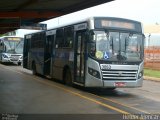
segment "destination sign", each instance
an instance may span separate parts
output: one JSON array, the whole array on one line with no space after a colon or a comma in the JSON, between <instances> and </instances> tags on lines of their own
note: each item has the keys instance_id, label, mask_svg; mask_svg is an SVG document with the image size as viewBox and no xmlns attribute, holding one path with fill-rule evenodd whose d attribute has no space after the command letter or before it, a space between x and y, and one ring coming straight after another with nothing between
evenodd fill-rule
<instances>
[{"instance_id":1,"label":"destination sign","mask_svg":"<svg viewBox=\"0 0 160 120\"><path fill-rule=\"evenodd\" d=\"M7 40L10 40L13 41L11 40L16 41L20 41L21 39L22 38L13 37L9 37L11 38L7 38Z\"/></svg>"},{"instance_id":2,"label":"destination sign","mask_svg":"<svg viewBox=\"0 0 160 120\"><path fill-rule=\"evenodd\" d=\"M75 24L74 29L75 31L87 29L87 23L84 23L76 25Z\"/></svg>"},{"instance_id":3,"label":"destination sign","mask_svg":"<svg viewBox=\"0 0 160 120\"><path fill-rule=\"evenodd\" d=\"M135 24L127 22L119 21L103 20L101 20L101 26L104 27L113 27L120 28L131 29L135 29Z\"/></svg>"},{"instance_id":4,"label":"destination sign","mask_svg":"<svg viewBox=\"0 0 160 120\"><path fill-rule=\"evenodd\" d=\"M37 23L39 24L30 24L32 25L28 24L24 24L19 27L22 29L27 29L40 30L47 30L47 24L43 24Z\"/></svg>"},{"instance_id":5,"label":"destination sign","mask_svg":"<svg viewBox=\"0 0 160 120\"><path fill-rule=\"evenodd\" d=\"M126 19L124 19L116 18L118 19L114 18L95 18L95 22L93 23L95 23L94 27L100 29L98 28L112 29L125 30L129 30L137 32L142 32L142 30L141 23L139 22Z\"/></svg>"}]
</instances>

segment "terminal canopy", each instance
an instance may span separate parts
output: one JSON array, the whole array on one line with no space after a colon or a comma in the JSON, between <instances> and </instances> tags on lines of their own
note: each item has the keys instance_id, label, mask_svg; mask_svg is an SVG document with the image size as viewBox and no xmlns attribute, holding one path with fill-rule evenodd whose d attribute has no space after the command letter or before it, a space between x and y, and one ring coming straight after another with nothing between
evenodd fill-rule
<instances>
[{"instance_id":1,"label":"terminal canopy","mask_svg":"<svg viewBox=\"0 0 160 120\"><path fill-rule=\"evenodd\" d=\"M1 34L18 29L22 26L26 25L30 25L47 20L48 19L57 17L63 15L67 14L80 10L91 7L97 5L105 3L112 1L112 0L69 0L1 0L0 3L0 34Z\"/></svg>"}]
</instances>

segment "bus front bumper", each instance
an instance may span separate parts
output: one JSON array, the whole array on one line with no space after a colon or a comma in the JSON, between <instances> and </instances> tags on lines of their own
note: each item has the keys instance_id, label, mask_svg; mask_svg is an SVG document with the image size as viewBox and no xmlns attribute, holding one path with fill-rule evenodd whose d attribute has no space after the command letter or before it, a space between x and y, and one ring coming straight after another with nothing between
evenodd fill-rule
<instances>
[{"instance_id":1,"label":"bus front bumper","mask_svg":"<svg viewBox=\"0 0 160 120\"><path fill-rule=\"evenodd\" d=\"M89 74L86 78L85 85L85 87L94 87L109 88L129 88L142 87L143 81L143 77L134 81L128 80L121 81L115 80L117 81L109 80L104 80L96 78L90 75Z\"/></svg>"},{"instance_id":2,"label":"bus front bumper","mask_svg":"<svg viewBox=\"0 0 160 120\"><path fill-rule=\"evenodd\" d=\"M2 58L2 63L22 63L23 60L21 59L16 60L12 60L9 58Z\"/></svg>"},{"instance_id":3,"label":"bus front bumper","mask_svg":"<svg viewBox=\"0 0 160 120\"><path fill-rule=\"evenodd\" d=\"M141 78L135 81L131 81L127 80L123 81L103 81L103 87L107 87L107 88L111 87L120 88L129 88L142 87L143 82L143 78Z\"/></svg>"}]
</instances>

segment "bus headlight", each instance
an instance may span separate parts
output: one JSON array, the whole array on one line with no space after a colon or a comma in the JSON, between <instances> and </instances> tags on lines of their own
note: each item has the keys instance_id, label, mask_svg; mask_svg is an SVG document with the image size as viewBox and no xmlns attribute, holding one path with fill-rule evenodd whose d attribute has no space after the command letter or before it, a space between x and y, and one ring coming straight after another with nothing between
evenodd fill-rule
<instances>
[{"instance_id":1,"label":"bus headlight","mask_svg":"<svg viewBox=\"0 0 160 120\"><path fill-rule=\"evenodd\" d=\"M23 60L23 56L22 56L18 59Z\"/></svg>"},{"instance_id":2,"label":"bus headlight","mask_svg":"<svg viewBox=\"0 0 160 120\"><path fill-rule=\"evenodd\" d=\"M3 58L9 58L6 54L2 54Z\"/></svg>"},{"instance_id":3,"label":"bus headlight","mask_svg":"<svg viewBox=\"0 0 160 120\"><path fill-rule=\"evenodd\" d=\"M100 73L98 71L88 67L88 73L93 76L100 79Z\"/></svg>"},{"instance_id":4,"label":"bus headlight","mask_svg":"<svg viewBox=\"0 0 160 120\"><path fill-rule=\"evenodd\" d=\"M143 75L143 71L141 71L138 75L138 79L140 79Z\"/></svg>"}]
</instances>

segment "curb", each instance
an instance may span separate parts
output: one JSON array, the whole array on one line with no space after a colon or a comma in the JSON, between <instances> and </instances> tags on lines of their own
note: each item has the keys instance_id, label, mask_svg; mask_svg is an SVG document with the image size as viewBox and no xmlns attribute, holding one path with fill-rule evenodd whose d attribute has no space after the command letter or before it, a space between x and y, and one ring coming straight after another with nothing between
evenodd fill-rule
<instances>
[{"instance_id":1,"label":"curb","mask_svg":"<svg viewBox=\"0 0 160 120\"><path fill-rule=\"evenodd\" d=\"M147 76L142 77L145 79L143 80L148 80L153 81L160 82L160 78L151 77Z\"/></svg>"}]
</instances>

